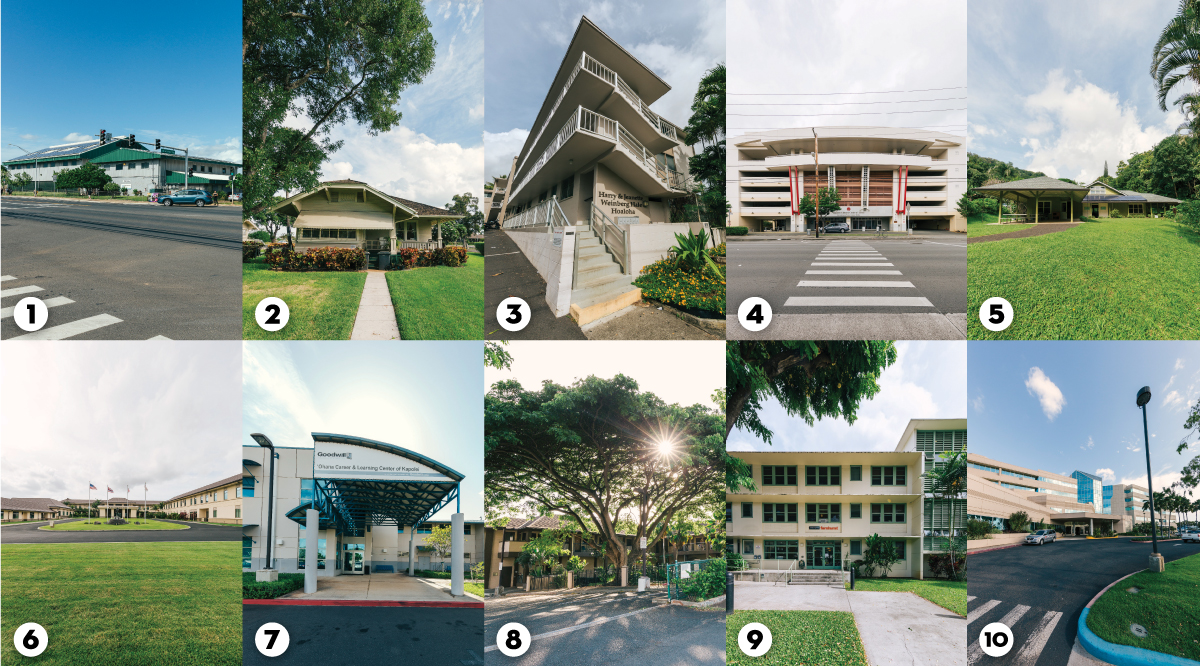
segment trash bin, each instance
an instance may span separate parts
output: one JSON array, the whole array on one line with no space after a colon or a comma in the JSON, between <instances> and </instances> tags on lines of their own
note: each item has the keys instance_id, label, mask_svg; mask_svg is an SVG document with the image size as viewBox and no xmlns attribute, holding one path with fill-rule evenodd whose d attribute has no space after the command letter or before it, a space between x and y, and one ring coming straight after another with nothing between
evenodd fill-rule
<instances>
[{"instance_id":1,"label":"trash bin","mask_svg":"<svg viewBox=\"0 0 1200 666\"><path fill-rule=\"evenodd\" d=\"M389 251L380 251L378 254L377 268L384 270L388 269L391 260L390 257L391 256Z\"/></svg>"}]
</instances>

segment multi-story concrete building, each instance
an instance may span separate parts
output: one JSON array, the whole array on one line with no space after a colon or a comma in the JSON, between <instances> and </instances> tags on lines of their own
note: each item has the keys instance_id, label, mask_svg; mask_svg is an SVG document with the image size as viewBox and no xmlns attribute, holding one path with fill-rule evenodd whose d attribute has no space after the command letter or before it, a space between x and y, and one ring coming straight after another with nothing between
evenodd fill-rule
<instances>
[{"instance_id":1,"label":"multi-story concrete building","mask_svg":"<svg viewBox=\"0 0 1200 666\"><path fill-rule=\"evenodd\" d=\"M674 234L707 227L704 223L672 222L670 200L691 195L687 161L693 154L680 128L649 108L670 90L670 85L583 16L508 177L506 199L501 206L503 226L548 284L547 300L557 317L571 313L582 324L638 301L641 291L630 284L641 268L665 256L675 241Z\"/></svg>"},{"instance_id":2,"label":"multi-story concrete building","mask_svg":"<svg viewBox=\"0 0 1200 666\"><path fill-rule=\"evenodd\" d=\"M206 190L232 192L231 181L241 167L240 163L194 155L186 156L170 148L155 149L131 135L110 138L103 142L99 138L40 149L3 163L11 175L28 174L32 180L24 189L46 191L56 190L55 181L59 172L90 162L99 165L124 192L161 193L185 188Z\"/></svg>"},{"instance_id":3,"label":"multi-story concrete building","mask_svg":"<svg viewBox=\"0 0 1200 666\"><path fill-rule=\"evenodd\" d=\"M1092 535L1101 530L1122 530L1121 517L1103 512L1103 486L1098 477L1078 471L1069 476L1002 462L973 453L968 453L968 512L970 518L990 522L999 529L1007 527L1007 520L1015 512L1025 512L1033 523L1051 524L1068 535Z\"/></svg>"},{"instance_id":4,"label":"multi-story concrete building","mask_svg":"<svg viewBox=\"0 0 1200 666\"><path fill-rule=\"evenodd\" d=\"M494 178L490 188L485 186L484 195L483 210L485 214L485 224L489 222L500 222L503 218L502 213L507 202L508 176Z\"/></svg>"},{"instance_id":5,"label":"multi-story concrete building","mask_svg":"<svg viewBox=\"0 0 1200 666\"><path fill-rule=\"evenodd\" d=\"M957 203L966 190L967 151L964 137L913 128L859 127L816 127L765 131L734 137L727 153L727 198L731 205L729 226L744 226L753 231L801 231L815 228L815 218L793 214L793 203L810 194L815 199L818 188L838 190L841 210L820 215L820 225L844 221L853 230L889 229L896 232L911 229L937 229L966 232L966 220L957 211Z\"/></svg>"},{"instance_id":6,"label":"multi-story concrete building","mask_svg":"<svg viewBox=\"0 0 1200 666\"><path fill-rule=\"evenodd\" d=\"M187 514L187 519L197 521L236 524L242 522L242 474L238 473L224 479L178 495L163 503L162 512Z\"/></svg>"},{"instance_id":7,"label":"multi-story concrete building","mask_svg":"<svg viewBox=\"0 0 1200 666\"><path fill-rule=\"evenodd\" d=\"M1139 485L1129 484L1113 484L1104 487L1106 497L1111 497L1111 514L1121 518L1122 532L1130 531L1136 523L1149 522L1149 511L1144 506L1149 497L1147 488ZM1164 521L1168 519L1160 516L1156 516Z\"/></svg>"},{"instance_id":8,"label":"multi-story concrete building","mask_svg":"<svg viewBox=\"0 0 1200 666\"><path fill-rule=\"evenodd\" d=\"M928 556L945 551L950 538L960 535L966 520L966 499L934 499L924 473L943 463L940 454L967 450L966 419L914 419L910 421L893 451L821 452L786 452L776 451L730 452L750 465L757 488L727 491L726 528L729 547L751 563L750 577L766 581L780 575L771 572L801 569L841 569L851 561L861 559L866 538L876 534L892 542L901 558L889 571L888 576L923 578L929 571Z\"/></svg>"}]
</instances>

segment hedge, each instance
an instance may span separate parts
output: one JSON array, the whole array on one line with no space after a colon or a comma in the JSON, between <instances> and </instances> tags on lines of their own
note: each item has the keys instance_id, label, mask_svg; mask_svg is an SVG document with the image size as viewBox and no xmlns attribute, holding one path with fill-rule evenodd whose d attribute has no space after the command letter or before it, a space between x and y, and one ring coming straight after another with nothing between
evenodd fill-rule
<instances>
[{"instance_id":1,"label":"hedge","mask_svg":"<svg viewBox=\"0 0 1200 666\"><path fill-rule=\"evenodd\" d=\"M474 246L476 250L480 255L484 255L484 250L485 242L474 242Z\"/></svg>"},{"instance_id":2,"label":"hedge","mask_svg":"<svg viewBox=\"0 0 1200 666\"><path fill-rule=\"evenodd\" d=\"M274 582L257 582L255 572L243 572L243 599L273 599L303 588L304 584L304 573L284 573L278 575L278 580Z\"/></svg>"},{"instance_id":3,"label":"hedge","mask_svg":"<svg viewBox=\"0 0 1200 666\"><path fill-rule=\"evenodd\" d=\"M256 240L249 240L247 241L243 241L243 263L249 263L259 256L262 249L265 245L262 241Z\"/></svg>"},{"instance_id":4,"label":"hedge","mask_svg":"<svg viewBox=\"0 0 1200 666\"><path fill-rule=\"evenodd\" d=\"M732 227L726 227L726 231L727 235L734 236L740 236L747 235L749 231L748 227L742 226L736 226Z\"/></svg>"},{"instance_id":5,"label":"hedge","mask_svg":"<svg viewBox=\"0 0 1200 666\"><path fill-rule=\"evenodd\" d=\"M429 267L438 266L459 267L467 261L467 251L465 247L457 246L452 246L431 250L423 250L412 248L400 248L394 256L388 269L395 270L400 270L418 267ZM394 261L398 254L400 261Z\"/></svg>"},{"instance_id":6,"label":"hedge","mask_svg":"<svg viewBox=\"0 0 1200 666\"><path fill-rule=\"evenodd\" d=\"M268 243L265 255L267 264L272 269L286 271L358 271L366 266L366 253L360 248L341 248L323 247L311 248L303 253L297 253L284 242Z\"/></svg>"}]
</instances>

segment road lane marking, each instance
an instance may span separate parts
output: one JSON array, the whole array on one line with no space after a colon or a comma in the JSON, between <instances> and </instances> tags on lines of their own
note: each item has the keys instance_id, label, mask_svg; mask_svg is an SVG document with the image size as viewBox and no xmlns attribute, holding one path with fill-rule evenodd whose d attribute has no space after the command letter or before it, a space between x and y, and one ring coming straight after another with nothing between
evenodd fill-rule
<instances>
[{"instance_id":1,"label":"road lane marking","mask_svg":"<svg viewBox=\"0 0 1200 666\"><path fill-rule=\"evenodd\" d=\"M968 624L972 623L981 616L985 614L996 606L1000 604L1000 600L990 600L969 612L967 619Z\"/></svg>"},{"instance_id":2,"label":"road lane marking","mask_svg":"<svg viewBox=\"0 0 1200 666\"><path fill-rule=\"evenodd\" d=\"M43 301L47 308L74 303L74 301L66 297L58 296ZM0 319L12 317L16 306L11 306L1 309L0 310Z\"/></svg>"},{"instance_id":3,"label":"road lane marking","mask_svg":"<svg viewBox=\"0 0 1200 666\"><path fill-rule=\"evenodd\" d=\"M1030 606L1017 605L999 621L1001 623L1011 628L1026 612L1030 610ZM970 643L968 654L968 664L974 664L979 662L983 655L983 651L977 639Z\"/></svg>"},{"instance_id":4,"label":"road lane marking","mask_svg":"<svg viewBox=\"0 0 1200 666\"><path fill-rule=\"evenodd\" d=\"M171 339L162 335L158 335L148 339L148 341L158 341L163 340L170 341Z\"/></svg>"},{"instance_id":5,"label":"road lane marking","mask_svg":"<svg viewBox=\"0 0 1200 666\"><path fill-rule=\"evenodd\" d=\"M6 275L4 276L0 276L0 282L8 281L16 279L14 276L10 276Z\"/></svg>"},{"instance_id":6,"label":"road lane marking","mask_svg":"<svg viewBox=\"0 0 1200 666\"><path fill-rule=\"evenodd\" d=\"M862 267L871 266L893 266L893 263L858 263L836 262L824 262L820 263L814 262L811 266L816 267L843 266L858 266Z\"/></svg>"},{"instance_id":7,"label":"road lane marking","mask_svg":"<svg viewBox=\"0 0 1200 666\"><path fill-rule=\"evenodd\" d=\"M901 307L933 307L932 303L924 297L789 297L785 303L784 307L851 307L874 306Z\"/></svg>"},{"instance_id":8,"label":"road lane marking","mask_svg":"<svg viewBox=\"0 0 1200 666\"><path fill-rule=\"evenodd\" d=\"M1038 625L1030 635L1014 659L1014 666L1034 666L1061 617L1061 612L1048 611L1041 619Z\"/></svg>"},{"instance_id":9,"label":"road lane marking","mask_svg":"<svg viewBox=\"0 0 1200 666\"><path fill-rule=\"evenodd\" d=\"M122 320L108 314L99 314L91 317L44 329L36 332L10 338L10 340L61 340L114 324L123 322Z\"/></svg>"},{"instance_id":10,"label":"road lane marking","mask_svg":"<svg viewBox=\"0 0 1200 666\"><path fill-rule=\"evenodd\" d=\"M531 636L531 641L555 636L595 626L619 619L666 607L665 603L663 605L645 608L606 618L602 618L581 624ZM496 645L485 646L485 652L489 652L498 649Z\"/></svg>"},{"instance_id":11,"label":"road lane marking","mask_svg":"<svg viewBox=\"0 0 1200 666\"><path fill-rule=\"evenodd\" d=\"M0 291L0 297L7 297L36 292L43 291L43 288L33 285L28 285L30 286L17 287Z\"/></svg>"},{"instance_id":12,"label":"road lane marking","mask_svg":"<svg viewBox=\"0 0 1200 666\"><path fill-rule=\"evenodd\" d=\"M844 275L901 275L901 271L895 270L808 270L806 274Z\"/></svg>"},{"instance_id":13,"label":"road lane marking","mask_svg":"<svg viewBox=\"0 0 1200 666\"><path fill-rule=\"evenodd\" d=\"M905 281L860 281L850 280L844 281L802 280L796 285L799 287L816 287L821 288L828 287L832 288L837 287L868 287L901 288L915 288L911 282Z\"/></svg>"},{"instance_id":14,"label":"road lane marking","mask_svg":"<svg viewBox=\"0 0 1200 666\"><path fill-rule=\"evenodd\" d=\"M968 596L967 598L968 602L972 601L978 597L972 596Z\"/></svg>"}]
</instances>

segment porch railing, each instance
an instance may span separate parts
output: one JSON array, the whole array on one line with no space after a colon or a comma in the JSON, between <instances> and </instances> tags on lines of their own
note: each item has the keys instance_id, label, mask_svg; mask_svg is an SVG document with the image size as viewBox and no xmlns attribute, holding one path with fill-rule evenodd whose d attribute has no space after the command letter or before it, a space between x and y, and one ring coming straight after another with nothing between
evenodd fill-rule
<instances>
[{"instance_id":1,"label":"porch railing","mask_svg":"<svg viewBox=\"0 0 1200 666\"><path fill-rule=\"evenodd\" d=\"M412 241L396 239L396 248L410 248L424 250L431 250L440 248L441 244L437 241ZM370 239L362 242L361 249L368 251L389 251L391 248L391 239Z\"/></svg>"}]
</instances>

